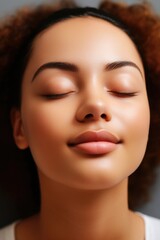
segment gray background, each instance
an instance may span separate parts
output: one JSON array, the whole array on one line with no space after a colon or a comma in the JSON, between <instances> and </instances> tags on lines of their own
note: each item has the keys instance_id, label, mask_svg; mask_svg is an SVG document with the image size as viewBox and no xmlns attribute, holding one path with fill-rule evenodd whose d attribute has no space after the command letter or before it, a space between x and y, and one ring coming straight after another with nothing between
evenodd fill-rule
<instances>
[{"instance_id":1,"label":"gray background","mask_svg":"<svg viewBox=\"0 0 160 240\"><path fill-rule=\"evenodd\" d=\"M159 206L160 200L160 188L159 190L160 182L160 169L158 169L157 172L158 177L156 182L152 189L151 194L151 199L149 203L148 203L140 209L137 210L153 216L160 218L160 210ZM0 17L4 17L6 14L10 14L12 11L21 6L26 5L41 3L47 1L41 0L0 0ZM97 4L101 1L97 0L76 0L76 2L83 6L89 5L90 6L97 6ZM158 0L151 0L150 2L152 3L156 11L160 13L160 1ZM126 0L126 2L130 3L134 3L139 1L133 0ZM0 199L0 206L1 204L1 197Z\"/></svg>"},{"instance_id":2,"label":"gray background","mask_svg":"<svg viewBox=\"0 0 160 240\"><path fill-rule=\"evenodd\" d=\"M20 6L32 4L46 2L52 2L55 0L46 0L48 1L42 0L0 0L0 16L4 16L4 15L9 13L15 9ZM75 1L83 6L89 5L92 6L97 6L100 1L101 0L75 0ZM157 12L160 12L160 0L148 0L154 7ZM121 2L123 1L129 3L133 3L140 2L140 0L121 0Z\"/></svg>"}]
</instances>

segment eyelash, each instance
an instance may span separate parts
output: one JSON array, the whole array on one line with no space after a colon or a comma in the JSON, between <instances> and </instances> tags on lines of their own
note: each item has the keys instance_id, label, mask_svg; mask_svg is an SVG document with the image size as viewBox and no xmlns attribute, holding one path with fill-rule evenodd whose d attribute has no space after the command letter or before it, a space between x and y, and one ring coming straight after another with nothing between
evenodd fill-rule
<instances>
[{"instance_id":1,"label":"eyelash","mask_svg":"<svg viewBox=\"0 0 160 240\"><path fill-rule=\"evenodd\" d=\"M113 95L115 95L119 97L123 97L121 98L125 97L123 98L128 97L133 97L137 95L137 92L125 92L111 91L107 91Z\"/></svg>"},{"instance_id":2,"label":"eyelash","mask_svg":"<svg viewBox=\"0 0 160 240\"><path fill-rule=\"evenodd\" d=\"M59 99L64 97L70 93L64 93L62 94L46 94L42 96L46 98L49 99Z\"/></svg>"}]
</instances>

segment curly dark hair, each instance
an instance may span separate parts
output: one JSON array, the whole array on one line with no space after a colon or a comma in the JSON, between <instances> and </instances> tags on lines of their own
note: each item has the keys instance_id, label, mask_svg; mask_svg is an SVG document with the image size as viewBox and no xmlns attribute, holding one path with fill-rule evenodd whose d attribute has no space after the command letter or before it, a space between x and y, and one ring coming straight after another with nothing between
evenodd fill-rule
<instances>
[{"instance_id":1,"label":"curly dark hair","mask_svg":"<svg viewBox=\"0 0 160 240\"><path fill-rule=\"evenodd\" d=\"M0 168L0 180L1 184L0 188L8 195L12 195L13 203L17 207L18 218L30 215L39 210L40 202L38 179L35 165L29 150L19 151L15 145L12 135L12 129L10 121L10 111L13 106L19 107L20 103L21 86L21 82L24 70L30 55L32 44L35 37L39 32L43 30L43 25L45 21L54 15L57 10L66 9L77 9L76 5L72 2L66 1L62 1L56 4L46 4L35 7L25 7L16 12L15 15L1 21L0 28L0 131L1 135L0 142L1 161ZM132 210L149 199L149 190L154 181L156 169L160 161L160 151L158 145L160 141L160 102L159 98L160 86L160 19L148 4L144 3L130 5L117 3L106 0L100 4L99 9L103 14L107 13L113 20L113 24L118 24L131 38L136 45L142 59L145 71L146 79L146 83L151 115L151 120L149 138L146 152L143 161L137 170L129 178L129 206Z\"/></svg>"}]
</instances>

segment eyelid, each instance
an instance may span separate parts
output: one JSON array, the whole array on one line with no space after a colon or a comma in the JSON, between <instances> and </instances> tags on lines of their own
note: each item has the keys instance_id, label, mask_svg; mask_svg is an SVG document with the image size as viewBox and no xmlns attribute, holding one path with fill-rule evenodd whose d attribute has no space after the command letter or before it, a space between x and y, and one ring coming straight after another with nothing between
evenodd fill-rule
<instances>
[{"instance_id":1,"label":"eyelid","mask_svg":"<svg viewBox=\"0 0 160 240\"><path fill-rule=\"evenodd\" d=\"M110 93L114 95L114 94L121 97L128 97L137 96L138 92L133 91L132 93L131 91L129 92L114 91L107 91Z\"/></svg>"},{"instance_id":2,"label":"eyelid","mask_svg":"<svg viewBox=\"0 0 160 240\"><path fill-rule=\"evenodd\" d=\"M74 93L72 92L65 92L67 93L55 94L43 94L42 97L45 97L47 99L59 99L64 97L70 94L70 93Z\"/></svg>"}]
</instances>

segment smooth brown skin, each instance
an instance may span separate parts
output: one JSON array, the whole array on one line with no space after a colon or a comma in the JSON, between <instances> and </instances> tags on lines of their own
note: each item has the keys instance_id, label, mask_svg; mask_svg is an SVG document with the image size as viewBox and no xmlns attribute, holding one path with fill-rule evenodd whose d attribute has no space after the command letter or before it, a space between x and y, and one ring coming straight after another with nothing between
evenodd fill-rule
<instances>
[{"instance_id":1,"label":"smooth brown skin","mask_svg":"<svg viewBox=\"0 0 160 240\"><path fill-rule=\"evenodd\" d=\"M115 239L132 240L144 240L144 223L140 216L128 210L127 189L128 176L136 170L143 158L147 143L150 117L143 66L139 55L132 41L124 32L106 21L90 17L63 21L46 30L36 38L33 47L33 51L24 75L22 86L22 104L20 110L13 110L12 119L15 142L19 148L24 149L29 146L37 166L40 180L41 192L41 210L39 214L19 223L16 228L16 240L45 240L58 240L68 239L77 240L81 239L86 240L111 240ZM104 129L113 134L121 141L114 150L104 155L89 155L79 152L68 146L69 140L86 131L98 131ZM40 72L33 78L37 69L45 63L58 61L75 64L78 70L72 71L57 69L46 69ZM125 66L114 69L106 69L106 65L117 61L130 61L138 66ZM67 93L64 97L57 99L48 99L43 95ZM136 93L132 95L121 95L122 92ZM106 119L101 118L102 113L106 115ZM91 118L86 118L87 114L91 114Z\"/></svg>"}]
</instances>

